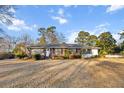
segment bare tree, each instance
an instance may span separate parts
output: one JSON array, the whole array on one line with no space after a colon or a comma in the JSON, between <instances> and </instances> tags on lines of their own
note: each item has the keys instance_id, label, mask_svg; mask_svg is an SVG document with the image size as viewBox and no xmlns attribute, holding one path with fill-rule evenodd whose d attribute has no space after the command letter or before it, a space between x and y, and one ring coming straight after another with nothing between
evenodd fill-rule
<instances>
[{"instance_id":1,"label":"bare tree","mask_svg":"<svg viewBox=\"0 0 124 93\"><path fill-rule=\"evenodd\" d=\"M24 43L25 46L29 45L33 43L33 41L29 34L26 33L24 34L20 37L20 42Z\"/></svg>"},{"instance_id":2,"label":"bare tree","mask_svg":"<svg viewBox=\"0 0 124 93\"><path fill-rule=\"evenodd\" d=\"M14 14L11 10L10 12L10 9L15 9L15 7L14 6L6 5L0 5L0 20L3 24L10 25L12 24L12 18L14 18Z\"/></svg>"},{"instance_id":3,"label":"bare tree","mask_svg":"<svg viewBox=\"0 0 124 93\"><path fill-rule=\"evenodd\" d=\"M6 5L0 5L0 22L1 24L10 25L12 24L12 20L14 17L14 12L10 11L11 9L15 9L15 7L14 6ZM3 52L7 50L9 51L11 46L10 44L11 44L10 42L10 38L1 27L0 29L0 40L1 38L0 43L0 50L3 50Z\"/></svg>"},{"instance_id":4,"label":"bare tree","mask_svg":"<svg viewBox=\"0 0 124 93\"><path fill-rule=\"evenodd\" d=\"M33 44L34 43L32 38L30 37L31 36L26 33L22 34L24 35L21 35L18 41L18 43L17 41L15 47L13 51L17 56L17 54L24 55L28 55L29 53L28 48L27 50L27 46Z\"/></svg>"}]
</instances>

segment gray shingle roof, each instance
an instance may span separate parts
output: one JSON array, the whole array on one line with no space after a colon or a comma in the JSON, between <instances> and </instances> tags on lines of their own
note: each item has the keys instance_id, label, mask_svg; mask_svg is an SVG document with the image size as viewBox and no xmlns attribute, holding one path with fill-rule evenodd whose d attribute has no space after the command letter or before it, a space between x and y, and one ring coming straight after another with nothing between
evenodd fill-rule
<instances>
[{"instance_id":1,"label":"gray shingle roof","mask_svg":"<svg viewBox=\"0 0 124 93\"><path fill-rule=\"evenodd\" d=\"M101 49L98 47L94 47L88 46L84 46L77 44L67 44L63 43L65 44L54 44L40 45L32 45L27 47L33 49L37 49L42 48L40 49L45 48L78 48L87 49L91 49L95 48L96 49Z\"/></svg>"}]
</instances>

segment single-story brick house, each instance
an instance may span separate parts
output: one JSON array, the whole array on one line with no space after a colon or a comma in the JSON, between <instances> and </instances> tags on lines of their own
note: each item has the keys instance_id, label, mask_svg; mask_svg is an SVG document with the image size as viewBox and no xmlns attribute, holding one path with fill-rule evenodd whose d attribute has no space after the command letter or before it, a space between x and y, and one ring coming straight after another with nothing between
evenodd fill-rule
<instances>
[{"instance_id":1,"label":"single-story brick house","mask_svg":"<svg viewBox=\"0 0 124 93\"><path fill-rule=\"evenodd\" d=\"M71 51L71 53L76 54L85 55L89 54L93 56L98 56L98 50L101 48L98 47L84 46L77 44L69 44L64 43L60 44L54 44L40 45L32 45L27 47L29 51L29 52L31 55L38 54L45 55L47 57L51 57L56 55L58 56L61 55L59 56L65 55L65 54L67 50Z\"/></svg>"}]
</instances>

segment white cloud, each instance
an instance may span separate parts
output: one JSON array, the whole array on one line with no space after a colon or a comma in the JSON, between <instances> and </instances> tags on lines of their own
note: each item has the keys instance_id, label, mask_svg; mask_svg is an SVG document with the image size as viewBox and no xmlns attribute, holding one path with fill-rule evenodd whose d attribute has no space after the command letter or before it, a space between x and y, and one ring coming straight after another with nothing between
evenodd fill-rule
<instances>
[{"instance_id":1,"label":"white cloud","mask_svg":"<svg viewBox=\"0 0 124 93\"><path fill-rule=\"evenodd\" d=\"M22 30L21 29L15 26L8 26L8 28L7 26L8 30L18 31Z\"/></svg>"},{"instance_id":2,"label":"white cloud","mask_svg":"<svg viewBox=\"0 0 124 93\"><path fill-rule=\"evenodd\" d=\"M106 22L106 23L101 24L96 26L96 28L102 28L110 25L110 24Z\"/></svg>"},{"instance_id":3,"label":"white cloud","mask_svg":"<svg viewBox=\"0 0 124 93\"><path fill-rule=\"evenodd\" d=\"M107 13L115 11L120 10L124 8L124 5L112 5L108 7L106 11Z\"/></svg>"},{"instance_id":4,"label":"white cloud","mask_svg":"<svg viewBox=\"0 0 124 93\"><path fill-rule=\"evenodd\" d=\"M48 11L50 12L48 13L55 13L57 14L53 14L56 16L51 16L52 19L58 21L60 25L61 24L65 24L68 23L68 19L64 16L71 17L71 15L69 14L66 15L64 9L63 8L59 8L57 12L54 12L56 11L52 9Z\"/></svg>"},{"instance_id":5,"label":"white cloud","mask_svg":"<svg viewBox=\"0 0 124 93\"><path fill-rule=\"evenodd\" d=\"M65 9L59 8L56 13L60 16L64 16L65 11L63 10ZM55 13L55 10L53 9L51 9L47 12L51 13Z\"/></svg>"},{"instance_id":6,"label":"white cloud","mask_svg":"<svg viewBox=\"0 0 124 93\"><path fill-rule=\"evenodd\" d=\"M56 20L61 24L66 24L68 21L66 18L57 16L53 16L52 19Z\"/></svg>"},{"instance_id":7,"label":"white cloud","mask_svg":"<svg viewBox=\"0 0 124 93\"><path fill-rule=\"evenodd\" d=\"M64 11L61 7L58 11L58 13L60 16L64 16Z\"/></svg>"},{"instance_id":8,"label":"white cloud","mask_svg":"<svg viewBox=\"0 0 124 93\"><path fill-rule=\"evenodd\" d=\"M34 25L33 23L33 27L36 28L39 26L35 24Z\"/></svg>"},{"instance_id":9,"label":"white cloud","mask_svg":"<svg viewBox=\"0 0 124 93\"><path fill-rule=\"evenodd\" d=\"M119 34L120 34L124 33L124 30L120 30Z\"/></svg>"},{"instance_id":10,"label":"white cloud","mask_svg":"<svg viewBox=\"0 0 124 93\"><path fill-rule=\"evenodd\" d=\"M71 32L71 33L67 39L68 39L67 43L76 43L74 42L76 37L77 37L79 32Z\"/></svg>"},{"instance_id":11,"label":"white cloud","mask_svg":"<svg viewBox=\"0 0 124 93\"><path fill-rule=\"evenodd\" d=\"M114 38L118 41L119 41L120 37L121 36L117 33L114 33L112 34Z\"/></svg>"},{"instance_id":12,"label":"white cloud","mask_svg":"<svg viewBox=\"0 0 124 93\"><path fill-rule=\"evenodd\" d=\"M25 22L23 20L15 19L14 18L13 23L14 26L25 25Z\"/></svg>"},{"instance_id":13,"label":"white cloud","mask_svg":"<svg viewBox=\"0 0 124 93\"><path fill-rule=\"evenodd\" d=\"M7 26L8 30L19 31L27 30L31 30L37 26L35 24L31 26L32 25L27 25L24 20L16 19L14 18L12 21L13 24L8 26L8 28Z\"/></svg>"},{"instance_id":14,"label":"white cloud","mask_svg":"<svg viewBox=\"0 0 124 93\"><path fill-rule=\"evenodd\" d=\"M111 24L107 23L103 23L103 24L98 25L92 30L92 34L97 34L98 35L104 32L110 31L108 30L108 26Z\"/></svg>"}]
</instances>

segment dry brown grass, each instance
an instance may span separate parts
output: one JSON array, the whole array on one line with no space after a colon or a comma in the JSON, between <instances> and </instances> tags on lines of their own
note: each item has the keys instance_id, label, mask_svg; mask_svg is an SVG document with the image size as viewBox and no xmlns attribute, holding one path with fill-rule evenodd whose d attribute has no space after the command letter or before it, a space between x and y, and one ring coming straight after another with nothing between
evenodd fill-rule
<instances>
[{"instance_id":1,"label":"dry brown grass","mask_svg":"<svg viewBox=\"0 0 124 93\"><path fill-rule=\"evenodd\" d=\"M74 60L46 60L36 61L30 60L26 61L20 60L22 61L16 60L8 60L0 61L0 87L28 87L32 88L37 87L53 87L57 88L62 87L68 87L66 88L72 87L76 88L77 87L124 87L124 59L107 59L103 58L105 59L92 59L86 60L82 59Z\"/></svg>"},{"instance_id":2,"label":"dry brown grass","mask_svg":"<svg viewBox=\"0 0 124 93\"><path fill-rule=\"evenodd\" d=\"M97 61L101 61L101 62L105 61L114 62L120 63L124 63L124 58L96 58Z\"/></svg>"}]
</instances>

